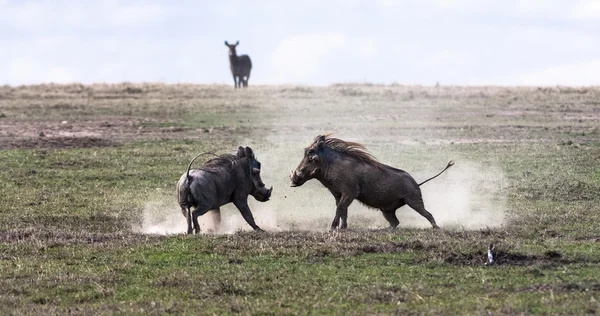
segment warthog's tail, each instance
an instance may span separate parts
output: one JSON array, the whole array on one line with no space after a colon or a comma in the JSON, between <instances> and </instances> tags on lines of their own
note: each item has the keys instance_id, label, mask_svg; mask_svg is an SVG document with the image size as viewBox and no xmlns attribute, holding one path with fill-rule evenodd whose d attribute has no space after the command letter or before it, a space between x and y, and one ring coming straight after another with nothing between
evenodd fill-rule
<instances>
[{"instance_id":1,"label":"warthog's tail","mask_svg":"<svg viewBox=\"0 0 600 316\"><path fill-rule=\"evenodd\" d=\"M200 154L199 154L191 160L190 164L188 166L186 173L186 177L188 181L188 183L191 181L189 173L191 167L194 161L201 156L208 154L212 155L216 157L218 157L219 156L211 152L205 152Z\"/></svg>"},{"instance_id":2,"label":"warthog's tail","mask_svg":"<svg viewBox=\"0 0 600 316\"><path fill-rule=\"evenodd\" d=\"M434 176L424 181L417 185L419 185L420 186L425 183L439 176L440 175L449 168L454 165L454 161L450 161L447 165L441 172Z\"/></svg>"}]
</instances>

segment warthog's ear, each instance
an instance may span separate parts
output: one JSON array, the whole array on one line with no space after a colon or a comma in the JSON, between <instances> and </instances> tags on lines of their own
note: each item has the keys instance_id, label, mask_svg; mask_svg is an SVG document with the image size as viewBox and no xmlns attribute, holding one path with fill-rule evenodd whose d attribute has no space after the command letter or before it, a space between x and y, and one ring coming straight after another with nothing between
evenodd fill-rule
<instances>
[{"instance_id":1,"label":"warthog's ear","mask_svg":"<svg viewBox=\"0 0 600 316\"><path fill-rule=\"evenodd\" d=\"M229 45L227 41L224 42L225 46L228 46L229 48Z\"/></svg>"},{"instance_id":2,"label":"warthog's ear","mask_svg":"<svg viewBox=\"0 0 600 316\"><path fill-rule=\"evenodd\" d=\"M323 135L319 135L317 138L317 148L319 148L323 146L325 141L325 136Z\"/></svg>"},{"instance_id":3,"label":"warthog's ear","mask_svg":"<svg viewBox=\"0 0 600 316\"><path fill-rule=\"evenodd\" d=\"M239 40L238 40L235 45L235 46L239 45Z\"/></svg>"},{"instance_id":4,"label":"warthog's ear","mask_svg":"<svg viewBox=\"0 0 600 316\"><path fill-rule=\"evenodd\" d=\"M246 157L248 157L250 159L255 159L255 157L253 151L250 147L246 147L245 151Z\"/></svg>"},{"instance_id":5,"label":"warthog's ear","mask_svg":"<svg viewBox=\"0 0 600 316\"><path fill-rule=\"evenodd\" d=\"M242 158L246 156L244 147L240 146L239 145L238 150L236 154L238 158Z\"/></svg>"}]
</instances>

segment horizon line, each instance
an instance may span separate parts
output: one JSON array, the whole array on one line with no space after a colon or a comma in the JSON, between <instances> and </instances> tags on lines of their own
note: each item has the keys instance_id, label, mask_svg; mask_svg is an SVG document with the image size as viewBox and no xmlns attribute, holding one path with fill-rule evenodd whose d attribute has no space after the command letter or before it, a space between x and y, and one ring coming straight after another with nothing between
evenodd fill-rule
<instances>
[{"instance_id":1,"label":"horizon line","mask_svg":"<svg viewBox=\"0 0 600 316\"><path fill-rule=\"evenodd\" d=\"M394 82L390 83L364 82L334 82L327 84L286 83L259 84L255 84L240 90L251 89L254 87L292 86L303 87L314 87L323 88L341 86L359 86L367 87L371 86L394 87L426 87L433 88L450 87L479 88L486 87L490 88L494 87L499 88L600 88L600 85L595 84L583 85L547 84L448 84L437 83L433 84L409 83L398 83ZM93 82L89 83L73 82L67 83L47 82L20 84L3 84L1 87L17 88L43 86L93 86L98 85L121 86L145 86L154 85L175 86L179 85L198 86L232 86L231 84L214 82L210 83L178 82L150 81L122 81L110 82Z\"/></svg>"}]
</instances>

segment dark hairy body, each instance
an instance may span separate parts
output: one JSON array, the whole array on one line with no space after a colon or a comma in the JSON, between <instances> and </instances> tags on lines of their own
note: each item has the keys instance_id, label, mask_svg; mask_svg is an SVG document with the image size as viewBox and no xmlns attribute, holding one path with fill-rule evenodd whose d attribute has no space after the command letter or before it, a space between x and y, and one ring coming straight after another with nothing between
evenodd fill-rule
<instances>
[{"instance_id":1,"label":"dark hairy body","mask_svg":"<svg viewBox=\"0 0 600 316\"><path fill-rule=\"evenodd\" d=\"M239 41L236 42L236 44L230 44L225 40L225 44L229 49L229 55L230 69L233 77L234 83L235 88L248 87L248 82L252 66L251 58L247 55L242 55L238 56L236 50L237 45L239 45Z\"/></svg>"},{"instance_id":2,"label":"dark hairy body","mask_svg":"<svg viewBox=\"0 0 600 316\"><path fill-rule=\"evenodd\" d=\"M255 230L260 230L255 222L247 201L249 195L262 202L269 201L273 188L267 189L260 176L261 166L250 147L239 147L236 155L226 154L209 160L199 169L190 170L193 161L201 155L196 156L190 163L186 172L181 177L177 186L178 202L187 221L187 234L200 233L198 217L213 209L220 214L220 207L231 202L236 206L248 224Z\"/></svg>"},{"instance_id":3,"label":"dark hairy body","mask_svg":"<svg viewBox=\"0 0 600 316\"><path fill-rule=\"evenodd\" d=\"M378 162L361 144L328 137L328 135L321 135L316 137L313 143L305 149L304 157L297 169L290 174L291 186L296 187L300 186L310 179L317 179L332 193L336 202L336 214L331 225L332 230L338 228L347 229L347 209L355 199L370 207L380 209L384 217L389 223L391 227L395 228L399 225L399 221L395 213L398 208L408 205L428 220L434 228L438 227L432 215L425 209L421 194L420 185L438 176L454 164L451 160L443 171L419 184L405 171Z\"/></svg>"}]
</instances>

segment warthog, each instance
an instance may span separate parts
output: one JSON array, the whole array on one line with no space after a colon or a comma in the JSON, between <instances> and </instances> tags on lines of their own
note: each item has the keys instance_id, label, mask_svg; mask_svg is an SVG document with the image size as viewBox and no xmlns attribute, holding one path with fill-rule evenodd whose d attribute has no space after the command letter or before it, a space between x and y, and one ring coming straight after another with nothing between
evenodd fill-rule
<instances>
[{"instance_id":1,"label":"warthog","mask_svg":"<svg viewBox=\"0 0 600 316\"><path fill-rule=\"evenodd\" d=\"M237 207L248 224L255 230L261 230L255 222L247 201L248 195L252 195L257 201L265 202L269 200L273 188L267 189L260 176L261 166L250 147L239 147L236 155L225 154L209 160L199 169L190 170L192 164L201 154L195 157L190 163L186 172L181 177L177 185L178 201L183 214L187 220L187 234L200 233L200 228L197 218L210 210L215 210L220 220L220 207L231 202Z\"/></svg>"},{"instance_id":2,"label":"warthog","mask_svg":"<svg viewBox=\"0 0 600 316\"><path fill-rule=\"evenodd\" d=\"M398 208L407 204L428 220L434 228L438 228L433 216L425 209L419 186L436 177L454 164L451 160L444 170L435 176L426 180L419 184L406 172L381 163L360 144L320 135L316 137L313 143L305 149L304 157L295 171L290 172L291 187L297 187L303 185L306 181L315 178L328 188L336 200L336 213L330 229L347 228L347 209L355 198L369 207L380 209L393 230L399 225L399 221L395 213Z\"/></svg>"},{"instance_id":3,"label":"warthog","mask_svg":"<svg viewBox=\"0 0 600 316\"><path fill-rule=\"evenodd\" d=\"M242 55L238 56L236 50L237 45L239 45L239 40L234 44L230 44L225 40L225 44L229 49L229 53L230 69L234 80L234 84L235 88L242 87L248 87L248 82L250 75L252 64L250 57L247 55Z\"/></svg>"}]
</instances>

